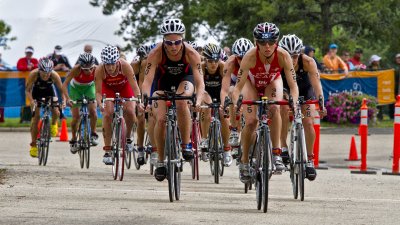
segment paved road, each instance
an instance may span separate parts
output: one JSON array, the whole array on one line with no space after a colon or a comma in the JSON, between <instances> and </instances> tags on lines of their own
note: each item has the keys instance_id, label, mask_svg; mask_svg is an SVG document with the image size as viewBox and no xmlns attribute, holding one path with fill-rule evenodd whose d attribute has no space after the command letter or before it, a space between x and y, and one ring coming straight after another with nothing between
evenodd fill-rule
<instances>
[{"instance_id":1,"label":"paved road","mask_svg":"<svg viewBox=\"0 0 400 225\"><path fill-rule=\"evenodd\" d=\"M362 175L350 174L349 169L340 169L318 170L317 180L313 182L306 182L306 198L304 202L293 199L288 173L278 176L273 176L271 182L269 211L266 215L256 209L255 192L244 193L243 186L238 179L237 166L229 167L218 185L214 184L209 172L208 164L202 162L200 181L193 181L189 174L189 166L185 165L183 176L181 201L169 203L166 181L159 183L150 174L147 166L139 171L133 169L126 171L126 176L122 182L112 180L111 168L102 164L100 146L92 151L91 169L87 170L79 168L78 155L70 154L66 142L53 142L47 167L38 166L36 159L30 158L28 152L29 134L25 132L0 132L0 169L6 169L6 178L0 186L0 224L184 224L399 224L400 212L400 176L382 176L380 171L391 168L390 156L393 142L393 135L370 135L369 140L369 166L379 169L377 175ZM355 165L360 162L347 163L342 160L347 157L351 136L347 134L322 134L321 139L321 159L326 160L328 165L344 167L351 164ZM359 137L357 143L359 148Z\"/></svg>"}]
</instances>

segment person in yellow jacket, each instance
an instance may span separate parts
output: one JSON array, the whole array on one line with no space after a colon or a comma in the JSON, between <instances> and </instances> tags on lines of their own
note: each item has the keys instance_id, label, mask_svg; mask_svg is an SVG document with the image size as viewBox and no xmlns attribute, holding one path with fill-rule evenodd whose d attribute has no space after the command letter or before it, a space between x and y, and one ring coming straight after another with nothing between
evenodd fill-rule
<instances>
[{"instance_id":1,"label":"person in yellow jacket","mask_svg":"<svg viewBox=\"0 0 400 225\"><path fill-rule=\"evenodd\" d=\"M336 44L332 44L329 46L329 50L328 53L324 56L323 61L325 67L325 71L329 73L340 73L342 70L346 77L348 74L348 68L345 62L338 56L337 55L337 51L338 47Z\"/></svg>"}]
</instances>

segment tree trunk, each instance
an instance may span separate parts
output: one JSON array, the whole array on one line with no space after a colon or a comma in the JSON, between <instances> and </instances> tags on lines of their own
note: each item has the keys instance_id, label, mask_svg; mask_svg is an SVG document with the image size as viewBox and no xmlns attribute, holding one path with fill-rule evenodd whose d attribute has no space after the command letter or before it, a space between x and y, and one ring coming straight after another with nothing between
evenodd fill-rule
<instances>
[{"instance_id":1,"label":"tree trunk","mask_svg":"<svg viewBox=\"0 0 400 225\"><path fill-rule=\"evenodd\" d=\"M322 45L323 55L327 52L329 48L328 47L329 44L332 40L332 28L330 23L332 14L330 13L331 1L329 0L325 1L320 3L321 11L322 30L321 31L322 36L321 42L322 40Z\"/></svg>"}]
</instances>

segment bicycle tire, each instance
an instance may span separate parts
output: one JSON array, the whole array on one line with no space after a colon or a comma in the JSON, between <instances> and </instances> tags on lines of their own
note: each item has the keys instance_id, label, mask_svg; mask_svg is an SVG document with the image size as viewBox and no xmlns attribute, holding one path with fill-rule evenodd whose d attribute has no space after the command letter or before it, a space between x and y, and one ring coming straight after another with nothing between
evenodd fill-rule
<instances>
[{"instance_id":1,"label":"bicycle tire","mask_svg":"<svg viewBox=\"0 0 400 225\"><path fill-rule=\"evenodd\" d=\"M82 118L79 124L79 128L77 132L76 132L78 137L77 138L77 142L79 146L78 152L80 160L80 166L82 170L84 167L85 160L85 156L84 151L85 153L84 142L84 123L85 123L84 118Z\"/></svg>"},{"instance_id":2,"label":"bicycle tire","mask_svg":"<svg viewBox=\"0 0 400 225\"><path fill-rule=\"evenodd\" d=\"M192 175L192 179L196 179L199 180L198 167L199 159L198 150L199 142L198 144L199 139L198 124L196 121L192 123L192 132L191 139L194 152L194 157L191 162Z\"/></svg>"},{"instance_id":3,"label":"bicycle tire","mask_svg":"<svg viewBox=\"0 0 400 225\"><path fill-rule=\"evenodd\" d=\"M217 130L217 124L216 122L212 122L211 127L213 127L211 135L213 141L212 149L209 149L213 152L214 170L214 182L217 184L219 184L220 169L219 167L220 159L219 155L220 156L218 141L218 133L216 132Z\"/></svg>"},{"instance_id":4,"label":"bicycle tire","mask_svg":"<svg viewBox=\"0 0 400 225\"><path fill-rule=\"evenodd\" d=\"M141 165L137 162L138 156L138 145L133 143L137 142L137 137L135 137L137 130L136 124L135 126L134 124L132 131L132 139L133 149L132 153L133 157L132 156L136 170L140 170Z\"/></svg>"},{"instance_id":5,"label":"bicycle tire","mask_svg":"<svg viewBox=\"0 0 400 225\"><path fill-rule=\"evenodd\" d=\"M222 137L220 130L220 126L218 129L219 132L217 134L218 138L219 142L218 140L219 159L219 176L221 176L221 178L224 174L224 166L225 168L224 159L224 153ZM221 135L218 136L218 134L219 134Z\"/></svg>"},{"instance_id":6,"label":"bicycle tire","mask_svg":"<svg viewBox=\"0 0 400 225\"><path fill-rule=\"evenodd\" d=\"M51 119L47 118L45 120L44 138L44 145L42 163L43 166L46 166L48 158L49 150L49 146L51 137L50 132L50 120Z\"/></svg>"},{"instance_id":7,"label":"bicycle tire","mask_svg":"<svg viewBox=\"0 0 400 225\"><path fill-rule=\"evenodd\" d=\"M296 163L296 160L297 142L295 135L295 127L292 127L290 134L291 135L290 138L291 142L290 143L289 153L290 159L290 176L292 187L292 188L294 199L298 199L298 174L297 169L298 167Z\"/></svg>"},{"instance_id":8,"label":"bicycle tire","mask_svg":"<svg viewBox=\"0 0 400 225\"><path fill-rule=\"evenodd\" d=\"M263 181L261 177L262 175L260 171L262 171L260 169L263 163L263 159L261 154L262 152L262 146L260 146L258 134L257 133L254 144L253 151L252 155L255 155L255 158L256 160L254 164L255 176L255 181L256 197L257 209L260 210L261 210L262 204L262 187ZM252 164L254 163L252 162L251 162Z\"/></svg>"},{"instance_id":9,"label":"bicycle tire","mask_svg":"<svg viewBox=\"0 0 400 225\"><path fill-rule=\"evenodd\" d=\"M85 138L87 146L86 144L87 149L86 147L85 151L85 155L86 169L89 169L90 161L90 156L91 138L91 133L90 122L90 118L86 117L86 133Z\"/></svg>"},{"instance_id":10,"label":"bicycle tire","mask_svg":"<svg viewBox=\"0 0 400 225\"><path fill-rule=\"evenodd\" d=\"M305 148L304 131L302 126L300 125L301 126L297 129L298 135L299 144L298 142L299 164L299 177L298 175L299 183L299 188L300 200L303 201L304 201L304 195L305 167L305 162L303 153L304 153Z\"/></svg>"},{"instance_id":11,"label":"bicycle tire","mask_svg":"<svg viewBox=\"0 0 400 225\"><path fill-rule=\"evenodd\" d=\"M38 165L40 166L42 165L43 151L44 151L43 147L44 145L43 141L44 129L43 131L44 118L41 118L40 121L42 121L38 124L42 124L39 127L38 134L39 132L39 138L37 140L38 156Z\"/></svg>"},{"instance_id":12,"label":"bicycle tire","mask_svg":"<svg viewBox=\"0 0 400 225\"><path fill-rule=\"evenodd\" d=\"M175 167L172 163L171 161L172 155L172 141L174 141L175 137L171 137L172 131L172 126L171 121L168 121L167 126L167 130L165 142L165 149L167 157L167 172L168 186L169 198L170 202L173 202L174 200L174 190L175 192L174 183L174 171Z\"/></svg>"},{"instance_id":13,"label":"bicycle tire","mask_svg":"<svg viewBox=\"0 0 400 225\"><path fill-rule=\"evenodd\" d=\"M269 191L269 183L270 175L272 172L272 168L270 168L272 162L271 159L272 155L272 151L269 134L268 130L265 127L262 131L262 136L260 139L262 142L263 147L261 148L264 150L262 156L263 156L263 160L262 179L262 200L263 212L266 213L268 209Z\"/></svg>"},{"instance_id":14,"label":"bicycle tire","mask_svg":"<svg viewBox=\"0 0 400 225\"><path fill-rule=\"evenodd\" d=\"M181 168L183 165L183 163L181 162L176 164L175 163L174 172L174 186L175 200L179 200L180 199L180 195L181 177ZM173 145L173 151L172 151L174 158L172 159L177 160L178 160L180 155L179 148L179 142L175 141ZM173 133L176 134L175 132ZM178 139L173 139L176 140ZM177 135L173 135L175 136Z\"/></svg>"},{"instance_id":15,"label":"bicycle tire","mask_svg":"<svg viewBox=\"0 0 400 225\"><path fill-rule=\"evenodd\" d=\"M119 158L119 162L120 162L118 167L118 177L119 181L122 181L124 176L125 159L126 141L126 128L125 121L123 117L119 118L119 125L120 123L119 130L120 137L119 142L119 154L117 155Z\"/></svg>"},{"instance_id":16,"label":"bicycle tire","mask_svg":"<svg viewBox=\"0 0 400 225\"><path fill-rule=\"evenodd\" d=\"M119 136L120 138L119 129L119 124L117 120L115 118L112 125L112 159L113 163L112 166L112 172L114 180L116 180L118 175L119 157L117 156L119 153Z\"/></svg>"}]
</instances>

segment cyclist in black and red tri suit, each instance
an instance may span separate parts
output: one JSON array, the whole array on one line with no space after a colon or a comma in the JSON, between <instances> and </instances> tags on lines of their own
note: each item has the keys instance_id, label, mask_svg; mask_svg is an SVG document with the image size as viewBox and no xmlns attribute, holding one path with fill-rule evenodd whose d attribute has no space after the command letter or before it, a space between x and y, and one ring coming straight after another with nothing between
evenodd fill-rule
<instances>
[{"instance_id":1,"label":"cyclist in black and red tri suit","mask_svg":"<svg viewBox=\"0 0 400 225\"><path fill-rule=\"evenodd\" d=\"M183 93L183 96L192 96L196 87L196 107L199 109L204 91L204 84L202 72L200 55L193 47L183 41L185 31L185 27L180 19L168 19L163 21L160 30L161 35L163 35L163 41L156 46L150 53L148 57L145 73L145 80L142 88L144 94L156 96L164 91L171 91L171 87L175 87L178 94ZM163 101L153 101L152 109L154 113L156 121L156 125L154 129L154 134L156 138L156 144L158 151L158 160L155 172L155 178L159 181L165 180L166 174L166 167L164 163L165 121L166 103ZM190 161L193 157L193 152L190 139L191 123L191 116L187 101L176 101L177 109L177 120L182 140L182 155L185 160Z\"/></svg>"},{"instance_id":2,"label":"cyclist in black and red tri suit","mask_svg":"<svg viewBox=\"0 0 400 225\"><path fill-rule=\"evenodd\" d=\"M222 80L224 67L224 64L221 59L221 55L222 49L217 45L209 43L210 44L205 45L203 51L203 55L205 58L205 63L203 63L202 67L204 75L205 91L206 91L203 97L203 102L210 104L214 98L222 105L224 100L221 101L220 96L222 84ZM230 166L232 162L231 152L231 148L228 142L229 140L229 123L228 119L222 116L224 112L220 110L221 132L223 142L224 152L224 162L225 166ZM209 127L210 125L211 109L202 109L201 114L201 131L202 139L200 143L200 148L204 150L208 149L208 139L207 139ZM205 152L202 152L202 160L207 161L208 160Z\"/></svg>"},{"instance_id":3,"label":"cyclist in black and red tri suit","mask_svg":"<svg viewBox=\"0 0 400 225\"><path fill-rule=\"evenodd\" d=\"M279 46L286 50L292 58L294 68L296 72L296 80L299 91L299 96L303 96L305 100L311 100L321 96L323 100L323 92L320 80L320 76L314 59L300 52L303 47L302 40L295 35L284 35L279 43ZM311 181L316 178L316 172L313 161L314 156L313 153L313 149L315 138L315 133L313 123L315 109L315 105L302 105L302 113L304 117L302 121L304 128L308 160L306 164L306 177ZM281 133L282 157L285 164L289 163L289 158L286 140L287 139L289 120L289 110L288 106L281 106L282 129ZM290 90L289 86L284 75L282 76L284 91L284 97L288 97ZM321 117L323 117L324 111L320 110L319 112ZM283 69L280 74L286 74Z\"/></svg>"}]
</instances>

